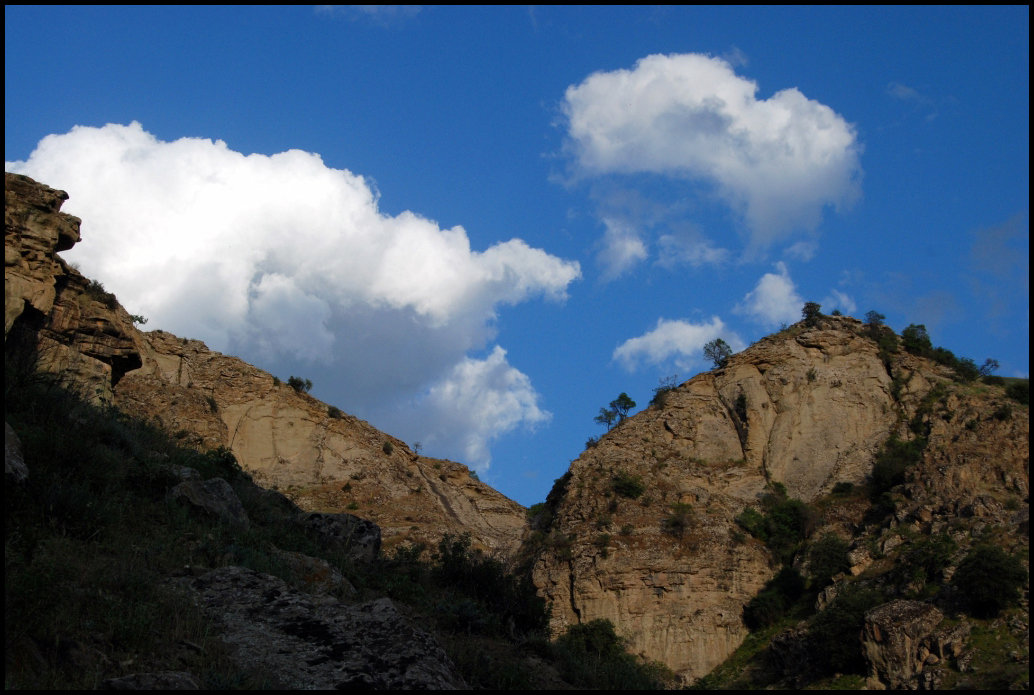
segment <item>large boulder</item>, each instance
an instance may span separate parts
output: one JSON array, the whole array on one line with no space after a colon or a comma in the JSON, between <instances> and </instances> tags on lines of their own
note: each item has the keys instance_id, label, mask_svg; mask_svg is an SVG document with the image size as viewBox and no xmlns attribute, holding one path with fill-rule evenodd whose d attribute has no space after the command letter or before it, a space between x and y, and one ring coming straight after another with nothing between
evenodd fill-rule
<instances>
[{"instance_id":1,"label":"large boulder","mask_svg":"<svg viewBox=\"0 0 1034 695\"><path fill-rule=\"evenodd\" d=\"M873 687L883 686L890 689L915 689L925 684L928 680L921 677L932 653L932 638L944 615L933 605L911 600L897 600L872 609L865 616L862 640L864 653L869 665L869 684Z\"/></svg>"}]
</instances>

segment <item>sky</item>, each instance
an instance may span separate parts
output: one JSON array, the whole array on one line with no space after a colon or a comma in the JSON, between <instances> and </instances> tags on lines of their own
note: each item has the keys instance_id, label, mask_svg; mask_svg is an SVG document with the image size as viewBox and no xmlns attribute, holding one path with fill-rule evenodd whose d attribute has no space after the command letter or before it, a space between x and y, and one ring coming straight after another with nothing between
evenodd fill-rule
<instances>
[{"instance_id":1,"label":"sky","mask_svg":"<svg viewBox=\"0 0 1034 695\"><path fill-rule=\"evenodd\" d=\"M662 379L684 381L710 368L702 346L719 336L736 351L800 318L806 300L860 318L875 309L893 329L924 323L934 343L977 361L998 359L1002 376L1029 375L1029 8L499 7L330 6L296 7L5 7L5 167L70 193L63 210L83 218L81 243L62 255L156 327L205 342L279 376L309 378L313 395L437 456L462 461L500 491L527 506L539 502L601 427L593 418L623 391L644 408Z\"/></svg>"}]
</instances>

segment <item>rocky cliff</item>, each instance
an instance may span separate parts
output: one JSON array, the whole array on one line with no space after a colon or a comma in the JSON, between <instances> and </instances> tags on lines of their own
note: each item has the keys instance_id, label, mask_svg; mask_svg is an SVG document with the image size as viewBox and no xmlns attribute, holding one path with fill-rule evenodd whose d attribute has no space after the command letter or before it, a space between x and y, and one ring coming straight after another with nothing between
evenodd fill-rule
<instances>
[{"instance_id":1,"label":"rocky cliff","mask_svg":"<svg viewBox=\"0 0 1034 695\"><path fill-rule=\"evenodd\" d=\"M126 372L141 366L139 332L134 328L131 317L101 285L90 281L55 254L69 249L80 240L78 218L59 212L68 195L20 175L5 173L5 340L26 340L36 343L41 364L48 370L63 374L91 397L103 402L111 402L114 386Z\"/></svg>"},{"instance_id":2,"label":"rocky cliff","mask_svg":"<svg viewBox=\"0 0 1034 695\"><path fill-rule=\"evenodd\" d=\"M463 464L416 455L405 443L290 386L239 359L208 350L201 341L182 339L160 330L142 334L141 356L144 366L125 375L115 390L115 402L123 409L146 417L204 448L227 447L259 484L284 492L307 511L348 512L372 520L382 528L386 547L403 540L435 544L444 534L470 533L476 546L508 556L518 545L525 522L524 508L473 477Z\"/></svg>"},{"instance_id":3,"label":"rocky cliff","mask_svg":"<svg viewBox=\"0 0 1034 695\"><path fill-rule=\"evenodd\" d=\"M280 382L271 375L236 358L210 351L202 342L177 337L163 331L141 332L116 298L55 255L79 242L79 219L59 211L67 195L22 176L5 173L5 340L30 340L37 345L41 367L61 375L96 400L151 419L200 448L227 447L258 483L284 491L305 510L327 512L347 511L380 524L387 547L404 539L433 545L445 534L470 533L475 546L507 556L517 547L525 522L525 509L474 478L463 464L419 456L396 438Z\"/></svg>"},{"instance_id":4,"label":"rocky cliff","mask_svg":"<svg viewBox=\"0 0 1034 695\"><path fill-rule=\"evenodd\" d=\"M688 682L703 676L733 652L747 635L742 610L778 569L771 552L736 523L736 517L780 483L789 497L808 502L823 501L838 483L860 486L868 479L878 452L892 434L909 440L918 420L930 443L897 508L898 518L916 522L918 532L936 532L961 514L982 514L1016 532L1015 512L1003 511L1003 499L1025 500L1028 487L1028 423L1025 416L995 419L1005 399L1001 389L955 385L948 369L901 351L884 353L859 321L846 317L823 317L810 326L798 324L733 356L724 368L700 375L663 395L659 403L619 424L576 460L551 493L547 512L529 542L540 554L534 570L536 583L553 604L553 630L603 617L612 621L637 653L662 661ZM880 535L886 528L865 529L862 519L868 503L834 506L814 524L853 539L853 548L866 548L865 533Z\"/></svg>"}]
</instances>

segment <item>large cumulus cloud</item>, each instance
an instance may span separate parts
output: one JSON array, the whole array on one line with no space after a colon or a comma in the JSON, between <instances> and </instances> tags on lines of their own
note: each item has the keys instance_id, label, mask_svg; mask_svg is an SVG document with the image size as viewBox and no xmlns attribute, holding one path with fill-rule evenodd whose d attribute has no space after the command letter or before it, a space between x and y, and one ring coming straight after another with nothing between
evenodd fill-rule
<instances>
[{"instance_id":1,"label":"large cumulus cloud","mask_svg":"<svg viewBox=\"0 0 1034 695\"><path fill-rule=\"evenodd\" d=\"M759 99L757 83L737 75L730 64L722 59L698 54L653 55L640 59L633 68L594 73L579 84L568 87L562 107L566 120L569 150L577 178L591 178L609 174L653 174L693 181L714 192L744 220L754 246L763 247L798 230L815 228L825 206L841 207L849 204L859 195L859 146L854 128L831 108L805 96L796 88L782 89L766 99Z\"/></svg>"},{"instance_id":2,"label":"large cumulus cloud","mask_svg":"<svg viewBox=\"0 0 1034 695\"><path fill-rule=\"evenodd\" d=\"M579 266L513 239L475 251L463 227L446 228L409 211L393 216L380 212L373 187L360 175L326 166L317 154L296 150L270 155L236 153L223 142L191 137L165 143L135 124L74 128L70 133L45 137L26 162L6 163L6 170L23 173L71 194L64 210L83 218L83 242L65 255L118 294L133 312L148 316L155 327L206 340L213 349L235 353L272 369L304 366L319 373L318 389L325 398L373 420L389 418L436 428L433 432L414 429L398 435L440 442L443 454L473 453L475 465L488 465L488 441L507 430L546 419L528 378L506 362L505 351L495 347L483 358L471 356L491 344L498 307L540 297L564 299L568 285L580 275ZM490 411L504 401L510 408L506 417L487 418L471 432L457 418L437 416L462 400L463 406ZM413 411L410 418L395 416L402 403ZM467 383L466 389L449 390L458 379Z\"/></svg>"}]
</instances>

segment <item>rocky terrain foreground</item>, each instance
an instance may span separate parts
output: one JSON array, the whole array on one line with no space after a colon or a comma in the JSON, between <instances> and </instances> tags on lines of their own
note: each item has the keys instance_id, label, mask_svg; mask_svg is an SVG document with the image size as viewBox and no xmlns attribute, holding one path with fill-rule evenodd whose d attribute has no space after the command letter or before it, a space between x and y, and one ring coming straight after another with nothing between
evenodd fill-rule
<instances>
[{"instance_id":1,"label":"rocky terrain foreground","mask_svg":"<svg viewBox=\"0 0 1034 695\"><path fill-rule=\"evenodd\" d=\"M677 683L745 687L799 687L812 684L881 688L1022 687L1029 679L1029 411L997 382L962 376L942 354L902 344L889 328L839 316L814 315L730 357L721 367L659 392L652 406L621 421L577 458L529 522L527 510L474 478L463 464L420 456L406 444L240 360L162 331L142 332L116 298L55 255L79 242L79 220L59 211L66 195L22 176L5 174L5 354L35 354L40 365L91 399L163 428L200 457L195 467L166 465L150 475L173 489L169 497L217 516L221 531L185 530L189 552L205 561L176 571L170 580L218 624L239 668L285 687L504 687L475 675L501 671L487 645L458 672L436 641L370 587L364 596L328 561L283 548L278 524L339 553L348 566L378 562L380 544L406 553L410 542L434 547L445 537L469 533L471 546L527 572L550 607L549 632L554 638L582 627L588 644L609 620L632 653L670 669ZM483 618L483 603L428 598L417 566L399 561L352 577L433 607L443 624L466 634L489 631L529 650L521 609L509 604L501 623ZM994 612L965 594L974 565L995 563L1011 583ZM69 652L27 632L9 638L8 654L32 662ZM539 670L542 683L563 684L551 666L523 650L516 671ZM23 487L32 470L20 471L14 430L7 437L8 482ZM44 552L16 528L8 543L31 561ZM467 581L443 548L435 580ZM258 559L238 541L261 531L267 554ZM197 683L163 671L149 687ZM280 572L275 576L237 566L246 559ZM66 498L68 508L90 513L90 503ZM106 651L80 639L71 651ZM54 510L53 494L39 489L41 503ZM197 474L212 465L229 480ZM97 672L120 671L110 657ZM830 681L855 674L864 681ZM247 478L233 478L238 463Z\"/></svg>"}]
</instances>

